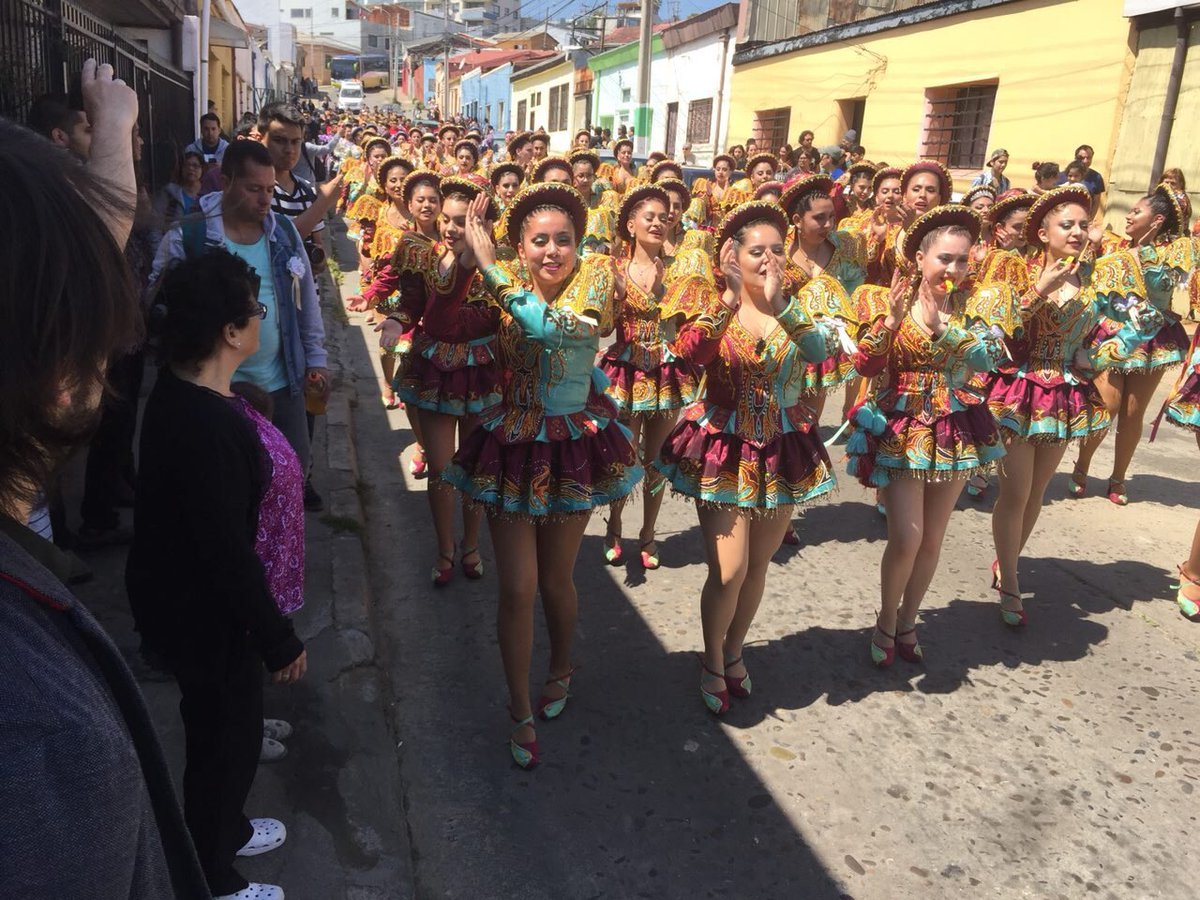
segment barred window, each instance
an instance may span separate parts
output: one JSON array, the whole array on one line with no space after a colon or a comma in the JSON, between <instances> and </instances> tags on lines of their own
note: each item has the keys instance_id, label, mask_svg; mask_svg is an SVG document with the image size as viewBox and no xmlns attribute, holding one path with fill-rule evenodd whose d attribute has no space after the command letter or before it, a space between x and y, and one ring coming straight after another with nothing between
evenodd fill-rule
<instances>
[{"instance_id":1,"label":"barred window","mask_svg":"<svg viewBox=\"0 0 1200 900\"><path fill-rule=\"evenodd\" d=\"M687 127L687 141L692 144L706 143L712 139L712 98L700 100L694 100L689 103Z\"/></svg>"},{"instance_id":2,"label":"barred window","mask_svg":"<svg viewBox=\"0 0 1200 900\"><path fill-rule=\"evenodd\" d=\"M552 132L566 130L568 126L568 99L569 85L564 84L550 88L549 95L549 121L548 130Z\"/></svg>"},{"instance_id":3,"label":"barred window","mask_svg":"<svg viewBox=\"0 0 1200 900\"><path fill-rule=\"evenodd\" d=\"M786 143L790 124L790 107L756 111L753 128L753 134L761 151L774 153L774 149Z\"/></svg>"},{"instance_id":4,"label":"barred window","mask_svg":"<svg viewBox=\"0 0 1200 900\"><path fill-rule=\"evenodd\" d=\"M923 157L937 160L950 168L981 169L986 162L987 146L997 89L996 83L930 89L926 91L926 113Z\"/></svg>"}]
</instances>

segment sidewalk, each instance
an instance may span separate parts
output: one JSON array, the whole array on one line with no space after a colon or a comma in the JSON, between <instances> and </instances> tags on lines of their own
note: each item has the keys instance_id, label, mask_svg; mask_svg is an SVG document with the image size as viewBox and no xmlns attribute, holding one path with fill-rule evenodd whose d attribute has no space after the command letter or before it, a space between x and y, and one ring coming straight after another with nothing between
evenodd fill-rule
<instances>
[{"instance_id":1,"label":"sidewalk","mask_svg":"<svg viewBox=\"0 0 1200 900\"><path fill-rule=\"evenodd\" d=\"M362 541L363 521L358 495L357 466L350 438L353 400L346 390L340 361L347 330L336 288L327 274L322 285L333 392L327 416L319 418L313 447L314 482L326 502L326 512L307 514L306 604L294 617L298 633L308 649L309 668L304 680L289 688L266 686L265 715L290 721L295 727L285 760L260 766L247 806L247 815L278 817L288 827L288 841L279 851L239 861L238 868L249 880L282 885L289 900L406 900L412 896L409 847L400 794L395 740L385 718L391 701L386 678L376 660L370 593ZM95 573L94 581L76 588L76 594L100 620L135 667L178 788L184 769L183 737L174 682L140 678L150 674L136 661L138 640L128 608L124 586L125 548L114 548L83 556ZM82 460L77 460L67 477L67 506L75 522L82 479Z\"/></svg>"}]
</instances>

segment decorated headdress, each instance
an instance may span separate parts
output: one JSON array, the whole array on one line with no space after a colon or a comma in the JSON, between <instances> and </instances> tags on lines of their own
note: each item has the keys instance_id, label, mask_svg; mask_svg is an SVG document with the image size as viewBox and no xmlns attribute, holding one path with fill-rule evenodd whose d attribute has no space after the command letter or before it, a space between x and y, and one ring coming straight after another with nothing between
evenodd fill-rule
<instances>
[{"instance_id":1,"label":"decorated headdress","mask_svg":"<svg viewBox=\"0 0 1200 900\"><path fill-rule=\"evenodd\" d=\"M378 146L383 146L390 156L393 149L391 144L387 139L376 136L372 136L362 140L362 148L364 157L369 155L373 147Z\"/></svg>"},{"instance_id":2,"label":"decorated headdress","mask_svg":"<svg viewBox=\"0 0 1200 900\"><path fill-rule=\"evenodd\" d=\"M948 203L953 191L953 180L947 168L936 160L920 160L906 167L901 176L901 186L902 192L906 190L911 179L920 173L929 173L934 175L939 181L941 199L943 204Z\"/></svg>"},{"instance_id":3,"label":"decorated headdress","mask_svg":"<svg viewBox=\"0 0 1200 900\"><path fill-rule=\"evenodd\" d=\"M591 150L582 148L576 150L569 154L568 158L569 162L573 165L578 162L587 162L591 164L594 172L598 172L601 164L598 154Z\"/></svg>"},{"instance_id":4,"label":"decorated headdress","mask_svg":"<svg viewBox=\"0 0 1200 900\"><path fill-rule=\"evenodd\" d=\"M903 237L901 252L910 262L915 260L915 256L926 236L931 232L947 226L961 226L970 233L972 245L977 241L982 228L982 221L979 215L968 207L958 204L943 204L933 208L918 217L907 230Z\"/></svg>"},{"instance_id":5,"label":"decorated headdress","mask_svg":"<svg viewBox=\"0 0 1200 900\"><path fill-rule=\"evenodd\" d=\"M1179 237L1185 231L1188 217L1180 200L1180 195L1169 185L1164 182L1156 186L1152 194L1162 197L1167 200L1174 212L1175 223L1165 223L1161 233L1165 236Z\"/></svg>"},{"instance_id":6,"label":"decorated headdress","mask_svg":"<svg viewBox=\"0 0 1200 900\"><path fill-rule=\"evenodd\" d=\"M755 199L766 199L768 195L774 195L779 198L782 194L784 189L784 183L772 180L764 183L757 188L754 195Z\"/></svg>"},{"instance_id":7,"label":"decorated headdress","mask_svg":"<svg viewBox=\"0 0 1200 900\"><path fill-rule=\"evenodd\" d=\"M641 186L627 191L619 207L617 215L617 232L623 239L628 235L627 224L638 207L648 200L659 200L667 211L670 207L670 200L666 191L661 185L655 184Z\"/></svg>"},{"instance_id":8,"label":"decorated headdress","mask_svg":"<svg viewBox=\"0 0 1200 900\"><path fill-rule=\"evenodd\" d=\"M454 147L454 153L456 157L460 150L465 148L470 150L478 163L480 153L478 144L474 141L468 139L464 139L457 142Z\"/></svg>"},{"instance_id":9,"label":"decorated headdress","mask_svg":"<svg viewBox=\"0 0 1200 900\"><path fill-rule=\"evenodd\" d=\"M632 140L625 138L623 138L616 141L613 145L613 149L614 157L623 145L628 146L631 152L635 148Z\"/></svg>"},{"instance_id":10,"label":"decorated headdress","mask_svg":"<svg viewBox=\"0 0 1200 900\"><path fill-rule=\"evenodd\" d=\"M423 184L427 184L439 191L441 177L438 173L428 170L419 170L411 173L404 180L402 192L403 198L406 203L410 201L417 187Z\"/></svg>"},{"instance_id":11,"label":"decorated headdress","mask_svg":"<svg viewBox=\"0 0 1200 900\"><path fill-rule=\"evenodd\" d=\"M573 168L571 162L563 156L549 156L537 163L531 172L530 178L533 183L544 181L547 173L553 169L560 169L566 172L569 179L573 177Z\"/></svg>"},{"instance_id":12,"label":"decorated headdress","mask_svg":"<svg viewBox=\"0 0 1200 900\"><path fill-rule=\"evenodd\" d=\"M440 140L447 132L453 132L456 136L461 133L459 128L452 124L443 124L438 130L437 135Z\"/></svg>"},{"instance_id":13,"label":"decorated headdress","mask_svg":"<svg viewBox=\"0 0 1200 900\"><path fill-rule=\"evenodd\" d=\"M577 130L573 137L573 142L577 142L579 137L583 135L588 137L590 142L592 136L590 131L586 128L582 128Z\"/></svg>"},{"instance_id":14,"label":"decorated headdress","mask_svg":"<svg viewBox=\"0 0 1200 900\"><path fill-rule=\"evenodd\" d=\"M723 219L718 230L717 245L718 249L724 247L725 243L745 226L758 221L766 221L777 227L781 235L787 235L787 226L786 215L778 204L760 200L752 200L734 207Z\"/></svg>"},{"instance_id":15,"label":"decorated headdress","mask_svg":"<svg viewBox=\"0 0 1200 900\"><path fill-rule=\"evenodd\" d=\"M747 175L758 165L764 162L770 163L772 172L778 171L779 165L777 157L774 154L767 152L756 154L749 158L744 168Z\"/></svg>"},{"instance_id":16,"label":"decorated headdress","mask_svg":"<svg viewBox=\"0 0 1200 900\"><path fill-rule=\"evenodd\" d=\"M988 196L992 198L994 203L996 194L994 188L989 185L977 185L965 192L960 201L964 206L970 206L979 196Z\"/></svg>"},{"instance_id":17,"label":"decorated headdress","mask_svg":"<svg viewBox=\"0 0 1200 900\"><path fill-rule=\"evenodd\" d=\"M690 190L686 184L681 179L670 177L665 177L653 183L664 191L669 194L673 193L680 197L685 210L689 204L691 195Z\"/></svg>"},{"instance_id":18,"label":"decorated headdress","mask_svg":"<svg viewBox=\"0 0 1200 900\"><path fill-rule=\"evenodd\" d=\"M904 172L900 169L896 167L884 167L877 170L872 179L872 196L877 193L883 181L890 179L899 179L903 181Z\"/></svg>"},{"instance_id":19,"label":"decorated headdress","mask_svg":"<svg viewBox=\"0 0 1200 900\"><path fill-rule=\"evenodd\" d=\"M532 136L528 131L521 131L514 135L507 143L507 149L510 155L516 153L522 147L531 142Z\"/></svg>"},{"instance_id":20,"label":"decorated headdress","mask_svg":"<svg viewBox=\"0 0 1200 900\"><path fill-rule=\"evenodd\" d=\"M779 200L779 204L789 217L793 215L793 208L802 197L813 192L819 192L828 197L833 188L833 181L826 175L822 173L816 173L797 178L789 182Z\"/></svg>"},{"instance_id":21,"label":"decorated headdress","mask_svg":"<svg viewBox=\"0 0 1200 900\"><path fill-rule=\"evenodd\" d=\"M1024 208L1029 209L1037 199L1037 195L1023 189L1011 189L998 195L996 201L988 212L988 216L991 222L995 223L1001 221L1014 211Z\"/></svg>"},{"instance_id":22,"label":"decorated headdress","mask_svg":"<svg viewBox=\"0 0 1200 900\"><path fill-rule=\"evenodd\" d=\"M525 172L520 164L513 162L504 162L493 167L490 173L490 181L493 188L497 187L501 179L505 174L510 173L516 175L519 182L524 180L525 176Z\"/></svg>"},{"instance_id":23,"label":"decorated headdress","mask_svg":"<svg viewBox=\"0 0 1200 900\"><path fill-rule=\"evenodd\" d=\"M852 183L858 178L864 176L874 179L873 178L877 171L876 166L868 162L859 162L853 164L847 168L846 173L848 183Z\"/></svg>"},{"instance_id":24,"label":"decorated headdress","mask_svg":"<svg viewBox=\"0 0 1200 900\"><path fill-rule=\"evenodd\" d=\"M381 188L385 185L388 174L393 168L402 167L405 169L405 178L412 172L415 167L412 161L400 156L393 156L384 160L376 174L376 179Z\"/></svg>"},{"instance_id":25,"label":"decorated headdress","mask_svg":"<svg viewBox=\"0 0 1200 900\"><path fill-rule=\"evenodd\" d=\"M473 179L459 176L446 176L441 179L439 190L443 201L451 194L465 194L471 202L481 193L488 197L488 218L494 221L498 218L499 210L490 192L483 187Z\"/></svg>"},{"instance_id":26,"label":"decorated headdress","mask_svg":"<svg viewBox=\"0 0 1200 900\"><path fill-rule=\"evenodd\" d=\"M725 161L729 165L731 170L733 170L737 168L736 160L729 153L723 153L715 156L713 160L713 164L714 170L716 165L720 161Z\"/></svg>"},{"instance_id":27,"label":"decorated headdress","mask_svg":"<svg viewBox=\"0 0 1200 900\"><path fill-rule=\"evenodd\" d=\"M514 199L506 214L506 232L510 245L515 248L520 242L521 228L526 218L536 209L549 206L561 209L570 217L573 223L577 240L581 240L586 232L588 209L586 202L580 193L568 185L544 182L530 185L522 189Z\"/></svg>"},{"instance_id":28,"label":"decorated headdress","mask_svg":"<svg viewBox=\"0 0 1200 900\"><path fill-rule=\"evenodd\" d=\"M1079 183L1060 186L1039 195L1032 204L1025 225L1026 242L1035 247L1041 247L1042 243L1038 236L1038 232L1045 218L1053 209L1068 203L1080 204L1085 210L1091 210L1092 194L1085 185Z\"/></svg>"},{"instance_id":29,"label":"decorated headdress","mask_svg":"<svg viewBox=\"0 0 1200 900\"><path fill-rule=\"evenodd\" d=\"M670 159L663 159L653 165L651 169L651 181L656 182L665 178L672 177L682 181L683 173L682 165Z\"/></svg>"}]
</instances>

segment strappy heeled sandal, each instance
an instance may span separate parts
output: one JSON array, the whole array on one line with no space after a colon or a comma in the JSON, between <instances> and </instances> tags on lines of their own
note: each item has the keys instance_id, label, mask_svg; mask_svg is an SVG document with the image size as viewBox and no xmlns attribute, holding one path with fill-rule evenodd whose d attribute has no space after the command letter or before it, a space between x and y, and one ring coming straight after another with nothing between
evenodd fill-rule
<instances>
[{"instance_id":1,"label":"strappy heeled sandal","mask_svg":"<svg viewBox=\"0 0 1200 900\"><path fill-rule=\"evenodd\" d=\"M1187 575L1185 569L1185 564L1181 564L1177 567L1180 575L1180 582L1177 589L1176 601L1182 614L1190 620L1200 622L1200 602L1184 595L1184 590L1187 585L1200 587L1200 582Z\"/></svg>"},{"instance_id":2,"label":"strappy heeled sandal","mask_svg":"<svg viewBox=\"0 0 1200 900\"><path fill-rule=\"evenodd\" d=\"M893 645L889 647L884 647L878 644L873 634L870 645L870 650L872 661L876 667L882 669L890 667L894 663L896 652L895 640L897 635L885 631L879 625L877 616L875 631L885 638L893 641Z\"/></svg>"},{"instance_id":3,"label":"strappy heeled sandal","mask_svg":"<svg viewBox=\"0 0 1200 900\"><path fill-rule=\"evenodd\" d=\"M654 544L657 551L657 541L654 539L640 543L640 560L642 569L646 571L658 569L661 564L657 552L653 554L648 553L646 548Z\"/></svg>"},{"instance_id":4,"label":"strappy heeled sandal","mask_svg":"<svg viewBox=\"0 0 1200 900\"><path fill-rule=\"evenodd\" d=\"M567 674L558 677L552 676L546 680L545 685L555 684L564 691L564 696L557 698L551 698L543 694L537 702L536 714L544 720L548 721L556 718L564 712L568 700L572 695L569 690L572 677L575 673L576 667L572 666Z\"/></svg>"},{"instance_id":5,"label":"strappy heeled sandal","mask_svg":"<svg viewBox=\"0 0 1200 900\"><path fill-rule=\"evenodd\" d=\"M1002 605L1000 610L1003 623L1011 627L1017 628L1027 625L1027 615L1023 608L1017 611L1004 609ZM1001 585L998 560L994 560L991 569L993 577L991 589L999 593L1001 605L1005 596L1023 603L1021 595L1004 590Z\"/></svg>"},{"instance_id":6,"label":"strappy heeled sandal","mask_svg":"<svg viewBox=\"0 0 1200 900\"><path fill-rule=\"evenodd\" d=\"M921 665L924 663L923 650L919 642L915 640L911 643L901 642L898 638L911 634L915 634L917 626L915 620L910 627L903 628L897 623L894 648L897 656L910 663Z\"/></svg>"},{"instance_id":7,"label":"strappy heeled sandal","mask_svg":"<svg viewBox=\"0 0 1200 900\"><path fill-rule=\"evenodd\" d=\"M532 715L523 718L519 718L513 714L510 707L509 714L515 725L510 734L508 742L510 753L514 762L523 769L529 770L535 767L539 760L539 750L536 738L532 741L523 743L517 742L514 737L517 731L526 726L534 727L534 719Z\"/></svg>"},{"instance_id":8,"label":"strappy heeled sandal","mask_svg":"<svg viewBox=\"0 0 1200 900\"><path fill-rule=\"evenodd\" d=\"M449 584L453 577L454 571L454 552L448 555L439 552L438 561L445 561L449 563L448 567L442 568L435 566L432 571L432 576L434 587L443 587Z\"/></svg>"},{"instance_id":9,"label":"strappy heeled sandal","mask_svg":"<svg viewBox=\"0 0 1200 900\"><path fill-rule=\"evenodd\" d=\"M1125 485L1125 481L1115 481L1110 479L1108 483L1107 494L1107 499L1112 503L1119 506L1126 506L1129 501L1128 497L1124 489ZM1121 490L1117 490L1118 486Z\"/></svg>"},{"instance_id":10,"label":"strappy heeled sandal","mask_svg":"<svg viewBox=\"0 0 1200 900\"><path fill-rule=\"evenodd\" d=\"M730 705L729 698L730 694L726 683L724 674L715 672L707 667L701 654L697 654L702 671L700 687L700 693L707 709L715 715L719 716L728 711ZM719 680L723 686L721 690L711 691L705 688L705 676Z\"/></svg>"},{"instance_id":11,"label":"strappy heeled sandal","mask_svg":"<svg viewBox=\"0 0 1200 900\"><path fill-rule=\"evenodd\" d=\"M481 557L477 546L469 549L463 548L460 559L460 566L465 577L470 580L477 580L482 578L484 573L484 569ZM467 563L467 557L472 555L479 557L479 560L473 564Z\"/></svg>"},{"instance_id":12,"label":"strappy heeled sandal","mask_svg":"<svg viewBox=\"0 0 1200 900\"><path fill-rule=\"evenodd\" d=\"M725 673L723 677L729 694L733 697L743 699L750 697L752 690L752 683L749 673L743 676L732 676L728 674L729 667L743 663L743 659L740 655L735 658L725 662Z\"/></svg>"}]
</instances>

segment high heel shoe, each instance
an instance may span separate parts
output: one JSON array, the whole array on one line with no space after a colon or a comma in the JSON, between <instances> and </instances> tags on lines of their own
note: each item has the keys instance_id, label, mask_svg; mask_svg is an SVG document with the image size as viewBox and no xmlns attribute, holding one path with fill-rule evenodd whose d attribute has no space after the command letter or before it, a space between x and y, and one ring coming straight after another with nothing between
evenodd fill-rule
<instances>
[{"instance_id":1,"label":"high heel shoe","mask_svg":"<svg viewBox=\"0 0 1200 900\"><path fill-rule=\"evenodd\" d=\"M576 668L572 666L566 675L559 677L550 676L545 683L546 687L552 684L559 686L564 692L564 696L557 698L552 698L542 695L537 702L536 712L539 717L547 721L557 718L564 712L567 701L572 695L569 689L572 677Z\"/></svg>"},{"instance_id":2,"label":"high heel shoe","mask_svg":"<svg viewBox=\"0 0 1200 900\"><path fill-rule=\"evenodd\" d=\"M910 663L921 665L924 663L923 650L918 641L908 643L899 641L899 637L916 633L916 625L914 621L909 628L901 628L898 622L895 638L894 648L897 655L902 659Z\"/></svg>"},{"instance_id":3,"label":"high heel shoe","mask_svg":"<svg viewBox=\"0 0 1200 900\"><path fill-rule=\"evenodd\" d=\"M1068 488L1068 495L1073 498L1078 499L1082 498L1086 495L1087 475L1081 472L1076 468L1069 477Z\"/></svg>"},{"instance_id":4,"label":"high heel shoe","mask_svg":"<svg viewBox=\"0 0 1200 900\"><path fill-rule=\"evenodd\" d=\"M412 477L419 479L423 478L427 476L428 468L423 450L418 450L409 464L409 471Z\"/></svg>"},{"instance_id":5,"label":"high heel shoe","mask_svg":"<svg viewBox=\"0 0 1200 900\"><path fill-rule=\"evenodd\" d=\"M483 578L484 570L481 556L478 562L470 565L467 561L467 557L473 555L480 557L479 552L477 547L468 549L464 548L461 555L460 564L463 573L466 578L470 580L477 580Z\"/></svg>"},{"instance_id":6,"label":"high heel shoe","mask_svg":"<svg viewBox=\"0 0 1200 900\"><path fill-rule=\"evenodd\" d=\"M884 647L878 644L873 635L870 646L870 650L872 661L876 667L882 669L890 667L894 663L896 652L895 640L897 635L885 631L879 626L877 617L875 631L885 638L893 641L893 645L889 647Z\"/></svg>"},{"instance_id":7,"label":"high heel shoe","mask_svg":"<svg viewBox=\"0 0 1200 900\"><path fill-rule=\"evenodd\" d=\"M793 524L789 523L788 527L784 534L781 544L788 546L799 546L801 542Z\"/></svg>"},{"instance_id":8,"label":"high heel shoe","mask_svg":"<svg viewBox=\"0 0 1200 900\"><path fill-rule=\"evenodd\" d=\"M607 564L611 566L616 566L620 565L623 559L623 553L620 541L621 539L619 535L606 534L605 539L606 547L605 545L604 557ZM615 540L615 543L608 543Z\"/></svg>"},{"instance_id":9,"label":"high heel shoe","mask_svg":"<svg viewBox=\"0 0 1200 900\"><path fill-rule=\"evenodd\" d=\"M991 569L993 577L991 589L996 591L1000 596L1000 602L1003 603L1003 598L1008 597L1022 602L1021 595L1004 590L1001 585L998 560L994 560ZM1027 625L1027 616L1023 608L1017 611L1004 609L1001 605L1001 616L1004 624L1016 628Z\"/></svg>"},{"instance_id":10,"label":"high heel shoe","mask_svg":"<svg viewBox=\"0 0 1200 900\"><path fill-rule=\"evenodd\" d=\"M732 676L728 674L729 668L743 662L741 655L725 662L725 672L723 676L729 695L736 698L743 699L750 697L752 690L752 683L749 673L743 676Z\"/></svg>"},{"instance_id":11,"label":"high heel shoe","mask_svg":"<svg viewBox=\"0 0 1200 900\"><path fill-rule=\"evenodd\" d=\"M435 587L443 587L449 584L453 577L454 571L454 555L452 550L450 555L439 553L438 557L438 561L446 561L449 565L444 568L435 566L432 571L432 579Z\"/></svg>"},{"instance_id":12,"label":"high heel shoe","mask_svg":"<svg viewBox=\"0 0 1200 900\"><path fill-rule=\"evenodd\" d=\"M1120 506L1126 506L1129 501L1124 489L1125 485L1124 481L1115 481L1110 479L1108 483L1107 494L1107 499L1114 504ZM1117 490L1118 486L1122 490Z\"/></svg>"},{"instance_id":13,"label":"high heel shoe","mask_svg":"<svg viewBox=\"0 0 1200 900\"><path fill-rule=\"evenodd\" d=\"M640 548L640 560L642 569L647 571L656 570L660 567L660 561L657 552L653 554L648 553L646 548L654 544L657 551L656 540L652 539L641 543Z\"/></svg>"},{"instance_id":14,"label":"high heel shoe","mask_svg":"<svg viewBox=\"0 0 1200 900\"><path fill-rule=\"evenodd\" d=\"M539 750L536 738L531 742L520 743L515 740L515 733L525 726L533 727L534 719L532 715L522 718L515 717L510 708L509 713L510 717L515 724L508 741L510 753L515 763L523 769L529 770L535 767L539 760Z\"/></svg>"},{"instance_id":15,"label":"high heel shoe","mask_svg":"<svg viewBox=\"0 0 1200 900\"><path fill-rule=\"evenodd\" d=\"M714 672L705 665L703 657L698 655L702 671L700 690L704 702L709 711L719 716L728 711L730 704L729 699L730 693L727 686L717 691L711 691L705 688L704 684L706 675L714 679L720 680L723 685L727 685L723 673Z\"/></svg>"},{"instance_id":16,"label":"high heel shoe","mask_svg":"<svg viewBox=\"0 0 1200 900\"><path fill-rule=\"evenodd\" d=\"M1200 621L1200 602L1184 595L1185 586L1200 586L1200 582L1188 576L1185 571L1185 567L1182 563L1178 568L1180 576L1180 581L1177 592L1176 601L1182 614L1191 621Z\"/></svg>"},{"instance_id":17,"label":"high heel shoe","mask_svg":"<svg viewBox=\"0 0 1200 900\"><path fill-rule=\"evenodd\" d=\"M969 480L966 486L966 492L970 498L977 500L981 499L987 492L989 484L985 476L976 476ZM981 480L982 484L977 483L976 478Z\"/></svg>"}]
</instances>

